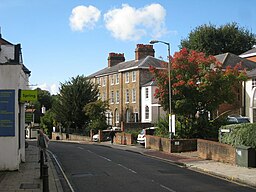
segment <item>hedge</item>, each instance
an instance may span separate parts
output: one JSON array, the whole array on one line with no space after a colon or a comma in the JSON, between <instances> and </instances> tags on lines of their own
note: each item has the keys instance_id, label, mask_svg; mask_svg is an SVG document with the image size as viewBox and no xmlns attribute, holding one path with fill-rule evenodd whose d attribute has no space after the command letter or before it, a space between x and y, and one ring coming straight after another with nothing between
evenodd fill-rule
<instances>
[{"instance_id":1,"label":"hedge","mask_svg":"<svg viewBox=\"0 0 256 192\"><path fill-rule=\"evenodd\" d=\"M236 146L240 146L243 145L252 147L256 149L256 123L246 123L242 124L234 124L223 126L219 129L230 129L230 132L228 133L223 133L221 134L221 138L219 138L219 142L220 141L223 143L229 144L236 147Z\"/></svg>"}]
</instances>

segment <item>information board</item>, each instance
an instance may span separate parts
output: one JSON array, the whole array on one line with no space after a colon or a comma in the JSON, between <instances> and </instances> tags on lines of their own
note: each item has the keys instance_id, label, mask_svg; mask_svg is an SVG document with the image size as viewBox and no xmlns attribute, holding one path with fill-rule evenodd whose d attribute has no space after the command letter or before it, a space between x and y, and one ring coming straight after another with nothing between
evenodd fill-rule
<instances>
[{"instance_id":1,"label":"information board","mask_svg":"<svg viewBox=\"0 0 256 192\"><path fill-rule=\"evenodd\" d=\"M0 90L0 136L15 136L15 90Z\"/></svg>"}]
</instances>

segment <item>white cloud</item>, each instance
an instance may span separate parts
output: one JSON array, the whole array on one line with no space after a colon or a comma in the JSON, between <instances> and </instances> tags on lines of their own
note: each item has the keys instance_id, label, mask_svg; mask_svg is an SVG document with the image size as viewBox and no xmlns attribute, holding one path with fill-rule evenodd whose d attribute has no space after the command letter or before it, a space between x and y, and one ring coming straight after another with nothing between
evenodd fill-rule
<instances>
[{"instance_id":1,"label":"white cloud","mask_svg":"<svg viewBox=\"0 0 256 192\"><path fill-rule=\"evenodd\" d=\"M59 89L58 85L54 83L49 85L50 84L43 83L43 84L36 86L42 90L46 90L50 92L52 95L55 94L59 93Z\"/></svg>"},{"instance_id":2,"label":"white cloud","mask_svg":"<svg viewBox=\"0 0 256 192\"><path fill-rule=\"evenodd\" d=\"M152 4L139 9L132 7L127 4L123 4L121 8L116 8L108 11L104 16L105 24L106 28L110 31L115 38L123 40L139 40L142 36L149 35L153 38L160 38L163 34L167 33L165 26L165 20L166 12L164 8L159 4Z\"/></svg>"},{"instance_id":3,"label":"white cloud","mask_svg":"<svg viewBox=\"0 0 256 192\"><path fill-rule=\"evenodd\" d=\"M96 7L92 6L91 5L87 7L82 5L74 8L73 7L72 13L69 19L70 23L70 26L73 31L83 31L85 27L86 28L89 29L93 29L95 25L95 23L99 20L101 13Z\"/></svg>"}]
</instances>

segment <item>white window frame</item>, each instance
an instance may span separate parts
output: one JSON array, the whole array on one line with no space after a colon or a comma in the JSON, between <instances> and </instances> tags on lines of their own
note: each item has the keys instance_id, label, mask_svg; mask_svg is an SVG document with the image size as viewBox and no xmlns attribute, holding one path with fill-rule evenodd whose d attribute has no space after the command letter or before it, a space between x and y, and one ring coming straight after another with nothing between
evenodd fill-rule
<instances>
[{"instance_id":1,"label":"white window frame","mask_svg":"<svg viewBox=\"0 0 256 192\"><path fill-rule=\"evenodd\" d=\"M132 103L136 103L136 89L132 89Z\"/></svg>"},{"instance_id":2,"label":"white window frame","mask_svg":"<svg viewBox=\"0 0 256 192\"><path fill-rule=\"evenodd\" d=\"M114 91L111 91L111 98L110 96L111 100L110 103L113 104L114 104Z\"/></svg>"},{"instance_id":3,"label":"white window frame","mask_svg":"<svg viewBox=\"0 0 256 192\"><path fill-rule=\"evenodd\" d=\"M110 79L111 77L111 85L114 85L114 75L111 75Z\"/></svg>"},{"instance_id":4,"label":"white window frame","mask_svg":"<svg viewBox=\"0 0 256 192\"><path fill-rule=\"evenodd\" d=\"M97 79L97 83L100 87L101 85L101 78L99 76Z\"/></svg>"},{"instance_id":5,"label":"white window frame","mask_svg":"<svg viewBox=\"0 0 256 192\"><path fill-rule=\"evenodd\" d=\"M129 72L126 72L125 75L125 83L129 83Z\"/></svg>"},{"instance_id":6,"label":"white window frame","mask_svg":"<svg viewBox=\"0 0 256 192\"><path fill-rule=\"evenodd\" d=\"M116 84L119 84L119 74L116 74Z\"/></svg>"},{"instance_id":7,"label":"white window frame","mask_svg":"<svg viewBox=\"0 0 256 192\"><path fill-rule=\"evenodd\" d=\"M136 71L133 71L132 74L132 82L136 82Z\"/></svg>"},{"instance_id":8,"label":"white window frame","mask_svg":"<svg viewBox=\"0 0 256 192\"><path fill-rule=\"evenodd\" d=\"M115 114L116 119L116 123L119 123L120 119L119 111L116 109Z\"/></svg>"}]
</instances>

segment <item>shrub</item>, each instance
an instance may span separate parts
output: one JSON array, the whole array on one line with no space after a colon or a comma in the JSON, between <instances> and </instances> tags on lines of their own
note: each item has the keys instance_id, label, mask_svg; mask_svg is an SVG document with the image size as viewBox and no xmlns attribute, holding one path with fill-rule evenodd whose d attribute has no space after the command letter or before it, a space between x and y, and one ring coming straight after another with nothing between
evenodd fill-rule
<instances>
[{"instance_id":1,"label":"shrub","mask_svg":"<svg viewBox=\"0 0 256 192\"><path fill-rule=\"evenodd\" d=\"M221 129L230 129L230 132L228 133L222 133L221 138L218 139L223 143L230 144L236 147L236 146L243 145L252 147L256 149L256 124L254 123L246 123L244 124L235 124L223 126L222 125Z\"/></svg>"}]
</instances>

